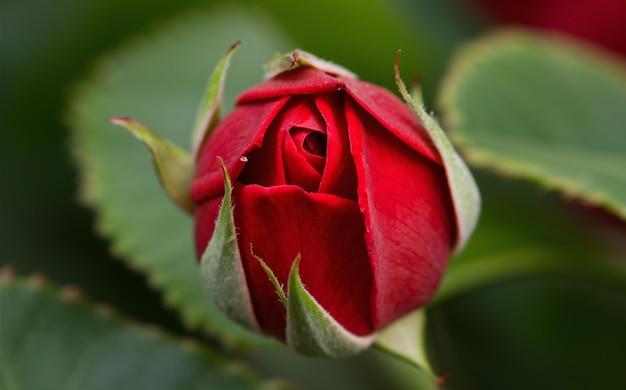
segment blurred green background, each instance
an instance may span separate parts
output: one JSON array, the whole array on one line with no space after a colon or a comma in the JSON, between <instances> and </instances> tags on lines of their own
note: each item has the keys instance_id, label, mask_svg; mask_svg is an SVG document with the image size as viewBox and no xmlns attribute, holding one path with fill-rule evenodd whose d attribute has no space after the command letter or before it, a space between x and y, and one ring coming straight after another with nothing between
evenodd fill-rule
<instances>
[{"instance_id":1,"label":"blurred green background","mask_svg":"<svg viewBox=\"0 0 626 390\"><path fill-rule=\"evenodd\" d=\"M94 214L77 203L77 173L68 151L68 103L75 86L88 76L99 59L129 39L149 34L184 13L210 13L227 3L250 8L269 19L299 47L352 69L363 79L394 89L392 76L393 54L402 48L402 68L405 79L419 75L430 107L452 52L462 44L493 26L465 1L323 1L302 3L274 0L261 3L242 0L236 2L195 0L190 2L97 0L80 1L4 0L0 4L0 123L0 264L11 264L18 274L44 273L53 283L78 285L93 301L110 303L128 316L147 323L155 323L175 333L185 333L176 313L163 307L159 293L153 290L142 275L131 270L110 253L106 242L94 233ZM624 290L580 278L553 275L511 280L472 291L435 307L431 312L429 339L434 364L439 373L450 372L449 387L463 389L604 388L626 383L622 369L625 359L626 300ZM327 376L325 384L333 381L325 365L312 362L310 372L302 373L301 368L274 367L267 357L257 357L252 363L263 372L290 379L302 388L315 388L319 376ZM378 388L401 388L411 381L393 383L376 376L388 368L372 369L378 360L363 358L346 361L346 370L363 380L336 385ZM514 182L533 201L566 204L559 196L536 189L531 183ZM486 185L503 186L503 179L482 172L478 180ZM389 375L409 375L405 367L399 367ZM497 193L486 200L501 200L503 195Z\"/></svg>"}]
</instances>

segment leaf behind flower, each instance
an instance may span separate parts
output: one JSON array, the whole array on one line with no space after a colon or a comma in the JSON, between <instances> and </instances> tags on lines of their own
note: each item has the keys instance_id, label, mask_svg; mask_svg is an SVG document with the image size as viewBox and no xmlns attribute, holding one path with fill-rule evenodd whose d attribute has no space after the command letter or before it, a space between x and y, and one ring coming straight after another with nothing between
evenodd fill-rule
<instances>
[{"instance_id":1,"label":"leaf behind flower","mask_svg":"<svg viewBox=\"0 0 626 390\"><path fill-rule=\"evenodd\" d=\"M203 95L207 76L228 47L237 39L241 39L242 47L231 67L224 98L224 108L231 109L236 96L246 88L259 82L263 76L262 66L270 53L286 50L293 47L261 13L232 8L218 10L209 15L196 14L185 17L151 37L138 40L100 62L90 82L82 85L75 95L71 119L73 130L73 151L79 166L81 181L81 200L96 211L98 232L111 241L114 253L133 268L145 273L153 286L162 291L167 304L179 311L185 324L193 329L201 329L230 345L248 346L260 343L262 339L236 325L225 317L211 302L204 290L194 252L192 220L174 207L161 189L146 150L128 135L106 122L108 118L119 116L131 116L144 124L156 133L178 145L188 146L198 103Z\"/></svg>"},{"instance_id":2,"label":"leaf behind flower","mask_svg":"<svg viewBox=\"0 0 626 390\"><path fill-rule=\"evenodd\" d=\"M440 104L446 126L470 163L498 171L507 175L526 178L546 187L603 207L626 219L626 97L626 62L584 46L573 40L549 35L513 30L505 30L477 40L460 52L449 70L440 95Z\"/></svg>"}]
</instances>

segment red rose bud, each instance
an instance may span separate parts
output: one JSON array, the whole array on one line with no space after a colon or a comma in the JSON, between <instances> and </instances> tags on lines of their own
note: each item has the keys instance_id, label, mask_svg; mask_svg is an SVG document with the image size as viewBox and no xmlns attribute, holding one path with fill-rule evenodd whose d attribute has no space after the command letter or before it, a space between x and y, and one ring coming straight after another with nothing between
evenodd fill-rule
<instances>
[{"instance_id":1,"label":"red rose bud","mask_svg":"<svg viewBox=\"0 0 626 390\"><path fill-rule=\"evenodd\" d=\"M196 249L210 294L220 308L238 322L279 339L300 352L313 355L340 356L354 353L368 346L384 327L426 304L436 291L450 255L464 244L476 223L479 207L479 195L471 175L435 121L409 97L400 81L401 91L415 112L389 91L357 79L350 72L300 51L271 62L267 81L244 92L237 100L237 107L207 135L201 128L197 140L196 172L190 192L195 208ZM211 114L198 122L206 124L212 122Z\"/></svg>"}]
</instances>

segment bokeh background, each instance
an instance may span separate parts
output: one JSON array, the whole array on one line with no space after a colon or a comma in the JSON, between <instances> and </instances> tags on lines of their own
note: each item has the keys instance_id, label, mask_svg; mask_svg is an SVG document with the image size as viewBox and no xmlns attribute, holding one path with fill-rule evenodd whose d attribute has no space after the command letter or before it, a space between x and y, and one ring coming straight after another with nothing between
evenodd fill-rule
<instances>
[{"instance_id":1,"label":"bokeh background","mask_svg":"<svg viewBox=\"0 0 626 390\"><path fill-rule=\"evenodd\" d=\"M77 202L78 176L69 149L68 109L74 90L104 56L134 38L148 35L183 14L210 13L226 5L248 8L271 21L299 47L352 69L362 78L393 89L392 68L394 51L402 48L402 66L405 77L420 75L427 103L431 103L452 55L461 45L509 20L539 26L544 22L521 18L521 10L510 14L492 7L490 12L469 0L424 1L390 0L293 2L270 0L262 2L193 0L188 2L99 0L3 0L0 4L0 184L0 264L10 264L18 275L43 274L55 284L79 286L91 300L111 304L124 314L145 323L153 323L179 335L186 332L175 312L163 306L159 292L150 287L143 275L128 268L110 252L107 241L97 236L94 228L95 214ZM431 311L429 336L432 358L438 372L449 371L448 386L461 389L544 388L607 388L624 384L626 311L624 291L587 280L552 275L515 279L478 289L441 304ZM314 388L320 383L333 383L332 373L313 361L307 374L300 366L276 368L266 357L251 362L261 373L287 378L303 388ZM391 384L371 373L373 361L356 359L345 364L353 377L361 376L360 383L337 377L338 385L378 388ZM506 184L543 201L567 204L571 202L518 179ZM621 40L601 42L617 52L624 51L624 29L604 32L610 39L622 33ZM492 174L477 172L485 183L501 180Z\"/></svg>"}]
</instances>

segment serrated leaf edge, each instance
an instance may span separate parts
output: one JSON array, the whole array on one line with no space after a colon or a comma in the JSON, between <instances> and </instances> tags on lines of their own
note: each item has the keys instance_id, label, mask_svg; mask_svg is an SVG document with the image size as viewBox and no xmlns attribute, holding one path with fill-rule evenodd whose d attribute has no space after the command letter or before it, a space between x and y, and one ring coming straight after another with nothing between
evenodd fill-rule
<instances>
[{"instance_id":1,"label":"serrated leaf edge","mask_svg":"<svg viewBox=\"0 0 626 390\"><path fill-rule=\"evenodd\" d=\"M437 98L437 106L441 108L444 115L443 119L449 128L458 128L464 121L459 111L452 109L463 76L469 71L488 59L490 55L497 54L497 49L502 41L510 42L515 39L519 40L518 44L524 43L530 40L549 41L557 43L570 52L589 58L593 55L591 61L599 62L604 66L608 67L617 74L622 74L626 79L626 72L623 59L603 49L565 36L559 33L540 33L516 27L500 29L489 33L469 43L458 52L442 81L440 91ZM475 166L485 168L505 176L525 178L550 190L558 191L570 197L581 199L588 203L605 208L626 220L626 206L614 200L611 195L601 191L597 191L581 188L577 182L564 177L554 176L546 177L541 170L505 157L496 155L490 150L475 146L469 137L455 132L450 132L450 138L463 149L466 160Z\"/></svg>"},{"instance_id":2,"label":"serrated leaf edge","mask_svg":"<svg viewBox=\"0 0 626 390\"><path fill-rule=\"evenodd\" d=\"M230 372L239 374L258 381L263 380L262 386L267 386L272 389L275 384L284 384L283 380L269 379L265 380L260 378L250 367L240 361L230 360L222 356L215 350L190 337L175 335L156 325L139 322L124 315L116 309L108 304L93 302L82 296L76 299L63 293L69 286L59 287L49 282L39 273L26 278L20 275L11 274L10 277L0 278L0 289L6 286L12 286L46 294L65 304L77 307L99 319L107 321L113 321L116 325L145 334L162 342L172 343L182 350L195 355L206 361L208 357L216 360L215 363L224 364L224 368Z\"/></svg>"},{"instance_id":3,"label":"serrated leaf edge","mask_svg":"<svg viewBox=\"0 0 626 390\"><path fill-rule=\"evenodd\" d=\"M176 30L187 26L191 21L200 20L204 22L213 20L204 16L199 17L197 12L189 12L186 16L169 23L148 35L138 36L109 54L95 66L91 73L92 77L76 85L71 94L74 98L65 115L65 120L72 129L68 138L68 149L78 168L79 186L76 197L78 203L94 211L98 217L95 223L96 234L110 241L109 249L114 258L132 270L144 274L149 285L156 290L163 292L163 302L165 306L178 312L185 327L191 330L200 330L205 334L212 336L219 335L222 342L227 346L238 346L244 348L249 348L254 345L260 345L270 339L263 339L258 337L244 338L224 332L182 302L181 296L170 288L163 288L169 284L164 281L164 276L160 273L151 272L143 256L136 256L130 249L130 240L124 236L120 236L111 225L111 211L100 206L102 202L100 178L92 173L99 164L86 156L84 150L80 145L85 142L81 131L76 130L75 122L82 114L85 100L81 98L88 91L93 91L100 87L98 83L115 77L115 68L120 59L129 56L134 52L162 36L162 31L170 29Z\"/></svg>"}]
</instances>

